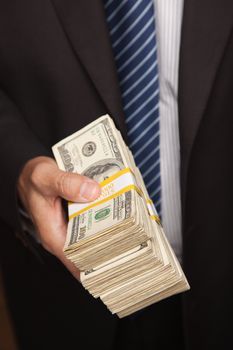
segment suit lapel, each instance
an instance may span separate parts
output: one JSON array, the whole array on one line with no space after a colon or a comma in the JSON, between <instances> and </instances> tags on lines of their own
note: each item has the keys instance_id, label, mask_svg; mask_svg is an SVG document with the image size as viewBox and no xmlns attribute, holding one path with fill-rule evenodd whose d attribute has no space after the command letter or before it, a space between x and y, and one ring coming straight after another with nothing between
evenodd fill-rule
<instances>
[{"instance_id":1,"label":"suit lapel","mask_svg":"<svg viewBox=\"0 0 233 350\"><path fill-rule=\"evenodd\" d=\"M189 161L193 144L211 92L219 65L221 61L232 27L233 17L233 0L184 0L184 10L181 41L179 76L179 111L181 154L181 182L183 207L185 203L186 184ZM75 53L82 64L107 108L108 112L114 117L117 124L126 138L124 118L116 71L106 24L102 0L51 0L62 26Z\"/></svg>"},{"instance_id":2,"label":"suit lapel","mask_svg":"<svg viewBox=\"0 0 233 350\"><path fill-rule=\"evenodd\" d=\"M224 53L233 24L233 4L232 0L184 0L184 9L181 42L179 78L179 107L180 129L181 157L181 179L182 197L183 207L185 203L187 174L191 151L202 118L214 83L217 71Z\"/></svg>"},{"instance_id":3,"label":"suit lapel","mask_svg":"<svg viewBox=\"0 0 233 350\"><path fill-rule=\"evenodd\" d=\"M110 41L108 35L108 30L105 21L105 15L103 5L101 0L50 0L53 4L58 17L72 47L75 53L92 81L95 87L106 106L109 114L113 117L120 128L124 131L124 118L121 103L120 91L118 85L117 74L114 62Z\"/></svg>"}]
</instances>

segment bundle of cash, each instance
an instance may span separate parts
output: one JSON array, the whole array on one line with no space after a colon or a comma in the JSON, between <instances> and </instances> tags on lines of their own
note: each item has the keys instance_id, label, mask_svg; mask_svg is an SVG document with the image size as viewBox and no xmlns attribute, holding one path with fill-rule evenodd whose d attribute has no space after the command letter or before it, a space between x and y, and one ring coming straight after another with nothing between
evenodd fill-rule
<instances>
[{"instance_id":1,"label":"bundle of cash","mask_svg":"<svg viewBox=\"0 0 233 350\"><path fill-rule=\"evenodd\" d=\"M106 115L100 117L90 124L59 142L52 147L54 156L60 169L84 175L98 181L101 187L101 196L94 201L87 203L68 203L68 213L69 217L67 235L64 250L66 257L71 260L81 272L81 284L96 298L100 298L110 311L120 317L124 317L151 304L175 294L188 290L190 287L181 267L167 239L153 203L150 199L141 174L134 161L132 154L110 116Z\"/></svg>"}]
</instances>

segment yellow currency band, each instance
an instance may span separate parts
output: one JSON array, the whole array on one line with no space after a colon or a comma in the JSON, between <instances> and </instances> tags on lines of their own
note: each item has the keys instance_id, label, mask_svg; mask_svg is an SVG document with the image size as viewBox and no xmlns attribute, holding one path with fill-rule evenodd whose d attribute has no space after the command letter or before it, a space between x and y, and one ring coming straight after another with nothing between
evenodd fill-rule
<instances>
[{"instance_id":1,"label":"yellow currency band","mask_svg":"<svg viewBox=\"0 0 233 350\"><path fill-rule=\"evenodd\" d=\"M131 190L135 190L140 194L138 195L142 195L142 193L138 187L134 185L131 185L127 186L121 190L115 193L114 194L103 199L94 203L93 203L79 211L69 216L69 220L87 211L92 208L97 206L110 200L118 196Z\"/></svg>"},{"instance_id":2,"label":"yellow currency band","mask_svg":"<svg viewBox=\"0 0 233 350\"><path fill-rule=\"evenodd\" d=\"M161 223L160 220L159 216L155 215L150 215L150 218L160 224Z\"/></svg>"},{"instance_id":3,"label":"yellow currency band","mask_svg":"<svg viewBox=\"0 0 233 350\"><path fill-rule=\"evenodd\" d=\"M84 212L88 211L88 210L106 202L114 198L118 197L118 196L131 190L135 190L143 199L144 197L142 190L138 188L135 184L132 184L127 186L113 194L103 199L96 202L94 202L82 209L76 212L69 216L69 220L70 220L75 217L82 214ZM100 183L100 187L103 187L110 183L124 174L129 173L131 173L134 177L134 175L133 171L129 168L124 168ZM158 223L160 223L160 218L156 215L149 215L151 219L157 222ZM149 204L153 204L153 201L150 199L146 199L146 203ZM70 205L73 202L69 202Z\"/></svg>"},{"instance_id":4,"label":"yellow currency band","mask_svg":"<svg viewBox=\"0 0 233 350\"><path fill-rule=\"evenodd\" d=\"M146 203L151 204L153 204L153 201L150 199L146 199Z\"/></svg>"},{"instance_id":5,"label":"yellow currency band","mask_svg":"<svg viewBox=\"0 0 233 350\"><path fill-rule=\"evenodd\" d=\"M129 168L125 168L121 170L111 176L100 183L100 187L103 187L110 183L114 180L118 178L124 174L129 173L131 173L134 177L134 175L133 171Z\"/></svg>"},{"instance_id":6,"label":"yellow currency band","mask_svg":"<svg viewBox=\"0 0 233 350\"><path fill-rule=\"evenodd\" d=\"M121 190L103 199L96 202L92 203L84 208L76 212L69 216L69 220L77 216L90 209L108 201L122 194L131 190L136 190L141 197L142 195L142 191L134 184L132 184L125 187ZM103 187L110 183L121 176L127 173L132 173L132 175L134 175L132 170L129 168L124 168L111 176L105 180L100 183L100 187ZM72 202L69 202L69 204L72 204Z\"/></svg>"},{"instance_id":7,"label":"yellow currency band","mask_svg":"<svg viewBox=\"0 0 233 350\"><path fill-rule=\"evenodd\" d=\"M158 215L150 215L150 218L155 221L159 224L161 224L161 223L160 219ZM153 205L153 201L149 198L146 198L146 203L152 205Z\"/></svg>"}]
</instances>

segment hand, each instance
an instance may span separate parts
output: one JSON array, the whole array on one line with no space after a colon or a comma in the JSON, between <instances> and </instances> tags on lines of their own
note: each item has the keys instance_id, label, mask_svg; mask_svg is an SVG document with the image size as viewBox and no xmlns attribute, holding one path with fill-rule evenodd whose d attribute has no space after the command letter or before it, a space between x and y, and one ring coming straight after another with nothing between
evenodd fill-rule
<instances>
[{"instance_id":1,"label":"hand","mask_svg":"<svg viewBox=\"0 0 233 350\"><path fill-rule=\"evenodd\" d=\"M78 174L69 173L59 170L56 163L52 158L46 157L36 157L26 163L20 175L18 183L18 190L20 198L31 219L34 224L43 247L62 261L62 262L75 278L79 279L80 275L79 271L72 262L65 257L63 250L67 229L67 222L62 205L62 197L68 201L81 202L88 202L96 199L100 194L100 188L97 182L86 177Z\"/></svg>"}]
</instances>

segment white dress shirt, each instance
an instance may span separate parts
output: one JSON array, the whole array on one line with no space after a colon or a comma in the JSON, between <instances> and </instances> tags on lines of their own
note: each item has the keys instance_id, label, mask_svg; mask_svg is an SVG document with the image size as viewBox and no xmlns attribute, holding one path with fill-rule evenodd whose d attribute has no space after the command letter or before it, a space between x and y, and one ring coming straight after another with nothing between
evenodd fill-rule
<instances>
[{"instance_id":1,"label":"white dress shirt","mask_svg":"<svg viewBox=\"0 0 233 350\"><path fill-rule=\"evenodd\" d=\"M165 233L178 258L181 260L182 250L181 225L180 173L180 153L179 136L178 113L178 103L177 99L178 91L178 73L179 57L181 26L183 10L183 0L154 0L155 4L157 36L158 46L159 75L160 87L160 113L161 171L161 189L162 221Z\"/></svg>"}]
</instances>

